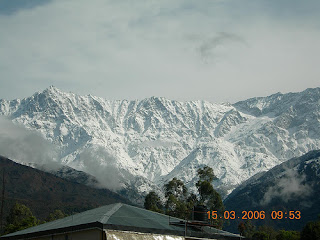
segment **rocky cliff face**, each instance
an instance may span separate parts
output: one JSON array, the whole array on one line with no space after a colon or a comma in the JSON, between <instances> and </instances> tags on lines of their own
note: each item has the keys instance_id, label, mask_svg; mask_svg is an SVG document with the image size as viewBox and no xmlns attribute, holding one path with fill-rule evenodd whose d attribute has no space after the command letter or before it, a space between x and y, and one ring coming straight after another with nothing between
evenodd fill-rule
<instances>
[{"instance_id":1,"label":"rocky cliff face","mask_svg":"<svg viewBox=\"0 0 320 240\"><path fill-rule=\"evenodd\" d=\"M0 114L8 117L15 123L23 124L26 128L34 130L59 147L61 151L60 161L64 164L95 176L102 184L115 189L134 187L141 193L148 191L175 176L185 181L191 187L196 180L196 169L205 164L213 168L219 180L214 183L223 192L227 194L243 181L260 172L265 171L290 158L301 155L311 150L318 149L320 145L320 88L308 89L300 93L276 94L267 97L250 99L233 104L216 104L204 101L179 102L157 97L133 101L122 100L112 101L93 96L79 96L72 93L63 92L54 86L23 100L0 100Z\"/></svg>"}]
</instances>

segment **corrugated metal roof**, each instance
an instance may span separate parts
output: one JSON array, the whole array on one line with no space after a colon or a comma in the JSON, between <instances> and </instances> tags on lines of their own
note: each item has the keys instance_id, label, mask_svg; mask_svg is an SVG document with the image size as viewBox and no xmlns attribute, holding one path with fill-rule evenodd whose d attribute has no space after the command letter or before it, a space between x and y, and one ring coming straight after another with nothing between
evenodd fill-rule
<instances>
[{"instance_id":1,"label":"corrugated metal roof","mask_svg":"<svg viewBox=\"0 0 320 240\"><path fill-rule=\"evenodd\" d=\"M166 215L154 212L140 208L120 203L113 204L104 206L90 210L77 214L61 219L46 223L33 227L13 233L4 236L2 237L6 237L27 234L37 232L50 230L69 227L85 224L97 222L104 224L108 224L133 227L169 230L174 230L181 231L181 228L175 226L169 225L169 217Z\"/></svg>"},{"instance_id":2,"label":"corrugated metal roof","mask_svg":"<svg viewBox=\"0 0 320 240\"><path fill-rule=\"evenodd\" d=\"M133 231L152 232L160 232L165 234L172 233L176 235L184 234L184 225L182 221L182 226L174 225L169 224L169 216L144 209L121 203L117 203L115 204L107 205L77 214L61 219L43 224L23 230L0 237L3 238L8 238L22 235L26 236L35 235L42 235L48 233L55 233L68 228L68 231L73 231L81 225L84 229L97 223L102 225L99 228L118 229L125 229ZM221 236L238 237L240 236L210 227L203 228L205 233L218 235ZM170 217L170 222L181 222L181 219ZM188 234L192 235L193 234L191 229L189 229Z\"/></svg>"}]
</instances>

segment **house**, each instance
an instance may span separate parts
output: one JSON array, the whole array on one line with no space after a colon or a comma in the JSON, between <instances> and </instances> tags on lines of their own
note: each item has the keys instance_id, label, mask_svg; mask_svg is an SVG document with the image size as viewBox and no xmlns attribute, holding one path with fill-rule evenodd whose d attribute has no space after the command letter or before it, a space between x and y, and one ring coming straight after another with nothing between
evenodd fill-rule
<instances>
[{"instance_id":1,"label":"house","mask_svg":"<svg viewBox=\"0 0 320 240\"><path fill-rule=\"evenodd\" d=\"M0 238L1 240L20 239L47 240L139 240L179 240L202 239L238 239L242 238L238 235L230 233L197 223L188 222L162 214L120 203L103 206L51 222L46 223L33 227L13 233L8 234Z\"/></svg>"}]
</instances>

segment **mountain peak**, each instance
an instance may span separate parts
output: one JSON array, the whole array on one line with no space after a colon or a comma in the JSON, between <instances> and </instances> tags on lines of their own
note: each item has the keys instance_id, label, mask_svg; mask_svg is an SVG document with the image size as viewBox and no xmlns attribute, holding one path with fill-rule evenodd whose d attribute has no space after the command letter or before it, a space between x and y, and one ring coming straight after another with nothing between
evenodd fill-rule
<instances>
[{"instance_id":1,"label":"mountain peak","mask_svg":"<svg viewBox=\"0 0 320 240\"><path fill-rule=\"evenodd\" d=\"M46 89L44 90L50 92L56 92L54 93L59 92L60 92L62 91L53 85L50 86Z\"/></svg>"},{"instance_id":2,"label":"mountain peak","mask_svg":"<svg viewBox=\"0 0 320 240\"><path fill-rule=\"evenodd\" d=\"M49 95L55 95L60 94L64 91L62 91L56 87L52 85L42 91L35 94L42 94L51 96Z\"/></svg>"},{"instance_id":3,"label":"mountain peak","mask_svg":"<svg viewBox=\"0 0 320 240\"><path fill-rule=\"evenodd\" d=\"M146 100L153 101L163 101L167 99L163 97L154 96L150 96L152 97L146 98Z\"/></svg>"}]
</instances>

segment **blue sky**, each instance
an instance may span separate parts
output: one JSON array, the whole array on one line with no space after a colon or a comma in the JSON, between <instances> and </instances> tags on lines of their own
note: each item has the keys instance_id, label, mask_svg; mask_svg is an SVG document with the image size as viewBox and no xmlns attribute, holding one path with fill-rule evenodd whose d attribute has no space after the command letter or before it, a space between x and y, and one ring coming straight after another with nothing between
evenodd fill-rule
<instances>
[{"instance_id":1,"label":"blue sky","mask_svg":"<svg viewBox=\"0 0 320 240\"><path fill-rule=\"evenodd\" d=\"M19 11L26 9L31 9L38 6L44 5L48 3L50 3L51 0L0 0L0 14L8 15L13 14Z\"/></svg>"},{"instance_id":2,"label":"blue sky","mask_svg":"<svg viewBox=\"0 0 320 240\"><path fill-rule=\"evenodd\" d=\"M10 99L27 97L52 85L66 91L70 91L80 94L91 94L110 99L140 99L152 96L159 96L179 100L206 100L214 102L233 102L256 96L264 96L277 92L300 91L310 87L319 87L320 68L318 67L320 52L320 1L310 0L303 1L293 0L207 0L200 1L180 0L173 1L165 0L158 1L146 0L90 0L0 0L0 72L0 98Z\"/></svg>"}]
</instances>

